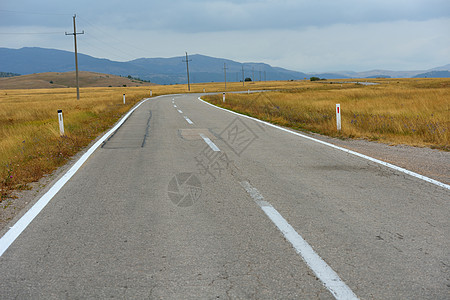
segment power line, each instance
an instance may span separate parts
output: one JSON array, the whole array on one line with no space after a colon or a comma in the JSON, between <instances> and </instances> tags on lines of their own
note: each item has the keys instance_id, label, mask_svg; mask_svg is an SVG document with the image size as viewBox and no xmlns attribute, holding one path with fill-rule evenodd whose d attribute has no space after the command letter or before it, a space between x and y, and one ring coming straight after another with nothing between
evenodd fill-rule
<instances>
[{"instance_id":1,"label":"power line","mask_svg":"<svg viewBox=\"0 0 450 300\"><path fill-rule=\"evenodd\" d=\"M103 43L108 44L108 48L109 47L113 48L121 53L127 55L129 61L129 57L135 58L140 56L135 54L137 53L133 53L130 56L130 52L134 50L148 51L148 49L146 49L139 47L135 44L132 44L126 41L120 39L115 35L111 34L106 30L104 30L90 22L85 18L79 15L79 19L88 24L90 28L91 28L95 31L98 31L102 36L106 36L122 45L128 46L128 47L131 51L126 52L114 46L112 45L114 44L104 42L99 39L94 37L94 38Z\"/></svg>"},{"instance_id":2,"label":"power line","mask_svg":"<svg viewBox=\"0 0 450 300\"><path fill-rule=\"evenodd\" d=\"M227 82L226 77L226 70L229 68L226 67L226 63L224 63L224 69L223 67L224 71L224 76L225 88L225 92L226 90L226 86Z\"/></svg>"},{"instance_id":3,"label":"power line","mask_svg":"<svg viewBox=\"0 0 450 300\"><path fill-rule=\"evenodd\" d=\"M130 54L114 46L110 43L105 42L98 38L90 32L86 32L86 38L91 38L94 40L98 41L102 46L100 47L91 45L91 47L94 47L104 52L108 52L127 61L131 59L129 58L131 57L135 58L135 56L129 56L131 55ZM117 52L112 51L110 50L114 50ZM101 47L104 46L106 47Z\"/></svg>"},{"instance_id":4,"label":"power line","mask_svg":"<svg viewBox=\"0 0 450 300\"><path fill-rule=\"evenodd\" d=\"M102 53L102 58L104 58L108 55L127 61L130 60L128 56L126 57L122 55L119 55L117 51L112 51L111 47L103 47L98 45L100 44L96 43L92 43L92 39L88 39L93 37L87 32L85 32L85 36L83 39L83 44L78 47L80 53L86 54L93 51L98 53Z\"/></svg>"},{"instance_id":5,"label":"power line","mask_svg":"<svg viewBox=\"0 0 450 300\"><path fill-rule=\"evenodd\" d=\"M80 32L82 33L77 33L76 30L76 15L74 15L73 18L73 33L64 33L67 35L73 35L74 37L75 58L76 72L76 77L77 95L77 100L81 99L80 98L79 89L78 67L77 48L77 43L76 36L79 34L84 34L84 31Z\"/></svg>"},{"instance_id":6,"label":"power line","mask_svg":"<svg viewBox=\"0 0 450 300\"><path fill-rule=\"evenodd\" d=\"M102 29L98 26L95 25L86 18L77 15L78 22L79 24L81 19L81 26L88 30L84 39L91 48L95 48L99 50L103 53L106 52L124 61L129 61L145 55L138 55L134 50L148 51L148 49L144 49L133 43L123 41L107 31ZM3 13L20 14L24 14L58 16L67 16L70 14L61 13L39 12L0 9L0 15ZM35 35L40 36L61 34L61 32L9 32L0 32L0 36L11 36L18 35L22 36L31 35L29 36ZM117 42L108 42L104 37L109 39ZM92 43L87 42L91 39ZM85 22L88 26L83 25ZM122 47L117 47L118 44ZM100 38L101 35L103 38Z\"/></svg>"},{"instance_id":7,"label":"power line","mask_svg":"<svg viewBox=\"0 0 450 300\"><path fill-rule=\"evenodd\" d=\"M186 60L182 62L186 62L187 71L188 87L188 91L190 91L190 87L189 74L189 69L188 62L191 61L193 61L188 59L188 55L186 51Z\"/></svg>"},{"instance_id":8,"label":"power line","mask_svg":"<svg viewBox=\"0 0 450 300\"><path fill-rule=\"evenodd\" d=\"M61 34L61 32L0 32L0 35L48 35L57 34Z\"/></svg>"},{"instance_id":9,"label":"power line","mask_svg":"<svg viewBox=\"0 0 450 300\"><path fill-rule=\"evenodd\" d=\"M52 15L67 16L72 14L66 13L52 13L46 12L26 11L8 10L0 9L0 12L10 13L23 14L43 15Z\"/></svg>"}]
</instances>

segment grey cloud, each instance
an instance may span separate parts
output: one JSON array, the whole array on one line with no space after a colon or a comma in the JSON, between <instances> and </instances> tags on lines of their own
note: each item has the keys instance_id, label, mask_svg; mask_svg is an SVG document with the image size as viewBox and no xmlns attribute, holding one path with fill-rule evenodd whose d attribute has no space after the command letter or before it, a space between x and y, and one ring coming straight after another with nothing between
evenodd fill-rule
<instances>
[{"instance_id":1,"label":"grey cloud","mask_svg":"<svg viewBox=\"0 0 450 300\"><path fill-rule=\"evenodd\" d=\"M125 9L126 21L121 25L127 27L171 30L185 32L203 32L241 30L296 29L312 26L322 27L337 24L351 24L388 22L404 20L411 21L423 21L436 18L449 17L450 3L442 0L416 1L393 0L363 1L348 0L344 1L326 0L320 1L303 1L171 1L169 5L160 1L152 2L152 5L146 5Z\"/></svg>"},{"instance_id":2,"label":"grey cloud","mask_svg":"<svg viewBox=\"0 0 450 300\"><path fill-rule=\"evenodd\" d=\"M366 1L356 0L345 0L341 1L331 0L314 1L308 0L285 0L277 1L271 0L253 1L215 1L199 0L183 1L179 0L169 1L162 0L152 1L120 1L116 0L102 1L92 1L80 0L75 3L57 0L45 1L23 1L15 0L6 5L2 5L0 9L23 10L54 13L77 13L92 22L106 24L110 26L130 29L167 30L186 32L204 32L242 30L291 29L297 29L312 26L322 27L337 24L348 24L389 22L402 20L415 21L423 21L431 19L450 17L450 2L445 0L370 0ZM20 24L24 25L61 26L62 16L52 15L47 16L37 15L25 15L4 13L0 12L0 26L16 25Z\"/></svg>"}]
</instances>

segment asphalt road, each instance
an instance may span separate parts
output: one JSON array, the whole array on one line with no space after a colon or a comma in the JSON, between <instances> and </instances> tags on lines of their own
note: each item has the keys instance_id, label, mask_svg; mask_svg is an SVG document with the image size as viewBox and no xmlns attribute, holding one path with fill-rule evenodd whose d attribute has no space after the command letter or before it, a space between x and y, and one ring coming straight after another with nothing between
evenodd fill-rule
<instances>
[{"instance_id":1,"label":"asphalt road","mask_svg":"<svg viewBox=\"0 0 450 300\"><path fill-rule=\"evenodd\" d=\"M154 98L141 105L111 137L103 143L4 253L0 258L0 299L91 299L116 298L139 299L329 299L356 296L361 299L448 299L450 295L450 272L449 190L335 149L215 108L198 100L198 95L179 95ZM317 257L341 279L336 290L321 272ZM317 256L311 260L295 246L304 247L301 237L311 246ZM352 294L339 294L339 288L347 288Z\"/></svg>"}]
</instances>

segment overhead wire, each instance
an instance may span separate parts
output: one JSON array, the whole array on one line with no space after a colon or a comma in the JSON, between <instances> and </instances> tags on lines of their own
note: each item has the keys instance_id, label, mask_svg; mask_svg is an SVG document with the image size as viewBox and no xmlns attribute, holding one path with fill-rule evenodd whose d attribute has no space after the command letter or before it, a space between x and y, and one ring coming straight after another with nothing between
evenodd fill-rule
<instances>
[{"instance_id":1,"label":"overhead wire","mask_svg":"<svg viewBox=\"0 0 450 300\"><path fill-rule=\"evenodd\" d=\"M85 32L85 36L78 45L79 50L77 50L81 53L84 53L89 52L84 50L85 49L92 49L96 51L97 52L103 53L107 53L113 56L121 59L125 61L129 61L129 56L123 56L117 52L115 51L121 51L118 49L111 51L111 47L107 47L99 46L98 43L92 43L92 39L88 38L90 37L94 39L96 39L95 37ZM107 57L102 57L105 58Z\"/></svg>"},{"instance_id":2,"label":"overhead wire","mask_svg":"<svg viewBox=\"0 0 450 300\"><path fill-rule=\"evenodd\" d=\"M85 48L83 43L88 44L87 48L96 49L96 51L105 52L123 61L129 61L143 56L137 54L136 50L147 52L148 50L127 41L123 40L94 24L86 18L80 15L76 15L80 21L77 25L77 27L86 30L84 37L80 39L79 47L82 49ZM73 14L65 13L30 11L0 9L0 13L21 14L39 15L60 16L73 16ZM51 35L62 34L62 32L9 32L0 32L0 35ZM103 38L104 35L107 39ZM116 42L110 42L111 40Z\"/></svg>"},{"instance_id":3,"label":"overhead wire","mask_svg":"<svg viewBox=\"0 0 450 300\"><path fill-rule=\"evenodd\" d=\"M43 15L55 15L66 16L71 15L73 14L63 13L56 13L44 12L28 11L24 11L10 10L0 9L0 12L14 13L19 14L26 14Z\"/></svg>"},{"instance_id":4,"label":"overhead wire","mask_svg":"<svg viewBox=\"0 0 450 300\"><path fill-rule=\"evenodd\" d=\"M115 44L111 44L110 42L106 42L105 40L100 38L95 34L90 33L94 39L102 43L106 44L110 47L123 54L130 58L129 60L138 58L143 56L137 54L134 50L148 51L148 49L141 48L136 45L118 38L114 35L96 25L95 25L82 16L78 16L80 20L85 23L95 31L99 32L102 35L107 36L111 40L118 42ZM122 50L123 48L116 47L117 44L124 46L129 49L128 51Z\"/></svg>"},{"instance_id":5,"label":"overhead wire","mask_svg":"<svg viewBox=\"0 0 450 300\"><path fill-rule=\"evenodd\" d=\"M61 32L0 32L0 35L44 35L61 34Z\"/></svg>"}]
</instances>

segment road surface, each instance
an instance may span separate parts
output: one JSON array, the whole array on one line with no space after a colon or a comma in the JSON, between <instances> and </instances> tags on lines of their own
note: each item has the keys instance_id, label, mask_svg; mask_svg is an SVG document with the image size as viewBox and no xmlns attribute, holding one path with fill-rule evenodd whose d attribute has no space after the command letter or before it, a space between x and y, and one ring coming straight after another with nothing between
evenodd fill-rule
<instances>
[{"instance_id":1,"label":"road surface","mask_svg":"<svg viewBox=\"0 0 450 300\"><path fill-rule=\"evenodd\" d=\"M340 299L355 297L362 299L448 299L450 295L450 272L449 190L333 148L213 107L198 100L198 95L177 95L152 98L135 110L122 126L98 148L0 257L0 299L118 298L140 299Z\"/></svg>"}]
</instances>

